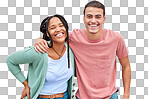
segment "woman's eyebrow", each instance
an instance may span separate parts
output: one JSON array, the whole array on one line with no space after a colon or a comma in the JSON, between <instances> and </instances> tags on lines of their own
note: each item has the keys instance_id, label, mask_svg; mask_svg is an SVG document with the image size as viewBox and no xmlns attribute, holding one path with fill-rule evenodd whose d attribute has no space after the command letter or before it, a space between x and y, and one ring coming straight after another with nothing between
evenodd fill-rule
<instances>
[{"instance_id":1,"label":"woman's eyebrow","mask_svg":"<svg viewBox=\"0 0 148 99\"><path fill-rule=\"evenodd\" d=\"M50 26L49 27L49 28L54 26L56 25L52 25Z\"/></svg>"},{"instance_id":2,"label":"woman's eyebrow","mask_svg":"<svg viewBox=\"0 0 148 99\"><path fill-rule=\"evenodd\" d=\"M62 24L64 23L59 23L59 25Z\"/></svg>"},{"instance_id":3,"label":"woman's eyebrow","mask_svg":"<svg viewBox=\"0 0 148 99\"><path fill-rule=\"evenodd\" d=\"M49 27L49 28L54 26L56 25L52 25L50 26ZM64 24L62 23L58 23L58 25Z\"/></svg>"}]
</instances>

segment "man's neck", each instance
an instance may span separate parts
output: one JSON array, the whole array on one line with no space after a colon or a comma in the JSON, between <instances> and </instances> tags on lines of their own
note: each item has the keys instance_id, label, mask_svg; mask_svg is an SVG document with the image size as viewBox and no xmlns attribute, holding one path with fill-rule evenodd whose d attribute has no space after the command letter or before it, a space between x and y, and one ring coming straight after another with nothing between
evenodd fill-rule
<instances>
[{"instance_id":1,"label":"man's neck","mask_svg":"<svg viewBox=\"0 0 148 99\"><path fill-rule=\"evenodd\" d=\"M87 36L89 40L99 40L101 38L103 31L103 29L102 29L97 33L89 33L86 29L87 33Z\"/></svg>"}]
</instances>

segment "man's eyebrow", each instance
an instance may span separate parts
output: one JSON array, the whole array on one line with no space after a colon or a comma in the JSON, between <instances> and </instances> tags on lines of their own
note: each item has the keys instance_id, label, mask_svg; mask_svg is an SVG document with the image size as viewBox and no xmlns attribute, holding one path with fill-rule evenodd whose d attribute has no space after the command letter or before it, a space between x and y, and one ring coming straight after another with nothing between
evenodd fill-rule
<instances>
[{"instance_id":1,"label":"man's eyebrow","mask_svg":"<svg viewBox=\"0 0 148 99\"><path fill-rule=\"evenodd\" d=\"M100 14L96 14L98 15L94 15L97 16L103 16Z\"/></svg>"},{"instance_id":2,"label":"man's eyebrow","mask_svg":"<svg viewBox=\"0 0 148 99\"><path fill-rule=\"evenodd\" d=\"M93 14L88 14L85 16L91 15Z\"/></svg>"},{"instance_id":3,"label":"man's eyebrow","mask_svg":"<svg viewBox=\"0 0 148 99\"><path fill-rule=\"evenodd\" d=\"M101 14L97 14L94 16L103 16ZM88 14L85 16L90 16L91 15L92 17L92 14Z\"/></svg>"}]
</instances>

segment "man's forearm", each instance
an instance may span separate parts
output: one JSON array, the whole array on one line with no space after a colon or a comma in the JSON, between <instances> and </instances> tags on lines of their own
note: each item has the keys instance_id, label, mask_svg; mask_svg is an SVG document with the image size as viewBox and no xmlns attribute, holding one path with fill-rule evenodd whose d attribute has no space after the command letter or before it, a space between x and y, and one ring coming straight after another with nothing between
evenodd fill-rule
<instances>
[{"instance_id":1,"label":"man's forearm","mask_svg":"<svg viewBox=\"0 0 148 99\"><path fill-rule=\"evenodd\" d=\"M130 94L130 89L131 75L131 70L130 65L128 66L124 67L123 66L122 71L123 84L124 88L124 96L128 96L129 98Z\"/></svg>"}]
</instances>

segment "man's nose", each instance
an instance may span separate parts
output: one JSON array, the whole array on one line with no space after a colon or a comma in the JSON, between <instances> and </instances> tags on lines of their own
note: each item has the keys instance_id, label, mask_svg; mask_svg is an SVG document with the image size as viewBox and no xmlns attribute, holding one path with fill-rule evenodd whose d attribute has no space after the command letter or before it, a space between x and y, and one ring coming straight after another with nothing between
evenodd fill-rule
<instances>
[{"instance_id":1,"label":"man's nose","mask_svg":"<svg viewBox=\"0 0 148 99\"><path fill-rule=\"evenodd\" d=\"M91 21L91 22L95 23L93 22L96 22L96 18L94 16Z\"/></svg>"}]
</instances>

